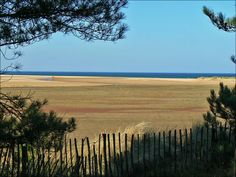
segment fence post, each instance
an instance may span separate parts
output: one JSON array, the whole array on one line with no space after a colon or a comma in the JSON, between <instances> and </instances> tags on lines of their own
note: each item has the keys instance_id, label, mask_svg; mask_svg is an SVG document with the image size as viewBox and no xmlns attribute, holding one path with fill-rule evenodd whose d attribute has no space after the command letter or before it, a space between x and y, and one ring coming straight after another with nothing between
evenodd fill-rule
<instances>
[{"instance_id":1,"label":"fence post","mask_svg":"<svg viewBox=\"0 0 236 177\"><path fill-rule=\"evenodd\" d=\"M101 152L101 134L99 134L98 145L98 159L99 169L100 177L102 174L102 168L101 164L102 166Z\"/></svg>"},{"instance_id":2,"label":"fence post","mask_svg":"<svg viewBox=\"0 0 236 177\"><path fill-rule=\"evenodd\" d=\"M161 159L161 134L159 131L158 136L158 161L159 165L158 163L159 167L161 164L160 165Z\"/></svg>"},{"instance_id":3,"label":"fence post","mask_svg":"<svg viewBox=\"0 0 236 177\"><path fill-rule=\"evenodd\" d=\"M70 167L72 170L73 164L73 156L72 153L73 155L72 148L72 141L73 140L69 139L69 147L70 161Z\"/></svg>"},{"instance_id":4,"label":"fence post","mask_svg":"<svg viewBox=\"0 0 236 177\"><path fill-rule=\"evenodd\" d=\"M93 152L94 160L95 174L96 177L98 176L98 166L97 157L95 143L93 146Z\"/></svg>"},{"instance_id":5,"label":"fence post","mask_svg":"<svg viewBox=\"0 0 236 177\"><path fill-rule=\"evenodd\" d=\"M84 140L86 139L82 139L81 142L81 160L82 170L83 176L86 176L85 162L84 153Z\"/></svg>"},{"instance_id":6,"label":"fence post","mask_svg":"<svg viewBox=\"0 0 236 177\"><path fill-rule=\"evenodd\" d=\"M111 134L113 135L113 149L114 163L114 169L116 169L117 175L118 177L119 175L119 171L117 161L116 148L116 142L115 137L115 133Z\"/></svg>"},{"instance_id":7,"label":"fence post","mask_svg":"<svg viewBox=\"0 0 236 177\"><path fill-rule=\"evenodd\" d=\"M137 134L137 152L138 150L137 155L137 160L139 164L140 158L140 141L139 134Z\"/></svg>"},{"instance_id":8,"label":"fence post","mask_svg":"<svg viewBox=\"0 0 236 177\"><path fill-rule=\"evenodd\" d=\"M157 134L153 133L153 153L154 167L154 176L157 176L156 163L157 165L156 160L156 135Z\"/></svg>"},{"instance_id":9,"label":"fence post","mask_svg":"<svg viewBox=\"0 0 236 177\"><path fill-rule=\"evenodd\" d=\"M187 164L188 150L188 133L186 128L185 130L185 167Z\"/></svg>"},{"instance_id":10,"label":"fence post","mask_svg":"<svg viewBox=\"0 0 236 177\"><path fill-rule=\"evenodd\" d=\"M166 144L165 139L166 141L165 132L164 130L163 133L163 159L165 159L166 153Z\"/></svg>"},{"instance_id":11,"label":"fence post","mask_svg":"<svg viewBox=\"0 0 236 177\"><path fill-rule=\"evenodd\" d=\"M12 170L11 173L11 177L14 177L15 163L14 164L15 160L15 143L12 143L12 162L11 166ZM1 155L0 157L1 159Z\"/></svg>"},{"instance_id":12,"label":"fence post","mask_svg":"<svg viewBox=\"0 0 236 177\"><path fill-rule=\"evenodd\" d=\"M121 135L119 132L118 135L119 147L119 151L120 155L119 153L120 166L121 172L121 176L123 176L123 157L121 147Z\"/></svg>"},{"instance_id":13,"label":"fence post","mask_svg":"<svg viewBox=\"0 0 236 177\"><path fill-rule=\"evenodd\" d=\"M60 147L59 151L60 149L60 175L62 175L63 171L63 154L62 150L63 148L62 141L61 139L59 145Z\"/></svg>"},{"instance_id":14,"label":"fence post","mask_svg":"<svg viewBox=\"0 0 236 177\"><path fill-rule=\"evenodd\" d=\"M150 164L151 158L151 140L149 132L148 135L148 158Z\"/></svg>"},{"instance_id":15,"label":"fence post","mask_svg":"<svg viewBox=\"0 0 236 177\"><path fill-rule=\"evenodd\" d=\"M200 146L200 161L202 161L203 157L203 141L204 131L202 126L201 129L201 133Z\"/></svg>"},{"instance_id":16,"label":"fence post","mask_svg":"<svg viewBox=\"0 0 236 177\"><path fill-rule=\"evenodd\" d=\"M74 138L74 143L76 156L75 160L76 158L75 167L75 172L78 177L79 175L80 163L80 159L78 151L77 140L78 139Z\"/></svg>"},{"instance_id":17,"label":"fence post","mask_svg":"<svg viewBox=\"0 0 236 177\"><path fill-rule=\"evenodd\" d=\"M108 171L107 160L107 151L106 147L107 149L106 144L106 134L103 134L103 154L104 158L105 172L105 177L109 176L108 175Z\"/></svg>"},{"instance_id":18,"label":"fence post","mask_svg":"<svg viewBox=\"0 0 236 177\"><path fill-rule=\"evenodd\" d=\"M168 140L169 138L168 143L168 149L169 157L171 157L171 129L169 132L169 136Z\"/></svg>"},{"instance_id":19,"label":"fence post","mask_svg":"<svg viewBox=\"0 0 236 177\"><path fill-rule=\"evenodd\" d=\"M28 161L28 155L27 148L27 144L22 144L22 177L28 177L27 171Z\"/></svg>"},{"instance_id":20,"label":"fence post","mask_svg":"<svg viewBox=\"0 0 236 177\"><path fill-rule=\"evenodd\" d=\"M129 175L129 170L128 157L128 147L127 142L128 144L127 134L125 134L125 153L126 167L126 175L130 176Z\"/></svg>"},{"instance_id":21,"label":"fence post","mask_svg":"<svg viewBox=\"0 0 236 177\"><path fill-rule=\"evenodd\" d=\"M67 145L67 141L66 134L64 138L65 150L64 148L65 156L65 166L67 170L68 168L68 158Z\"/></svg>"},{"instance_id":22,"label":"fence post","mask_svg":"<svg viewBox=\"0 0 236 177\"><path fill-rule=\"evenodd\" d=\"M145 175L146 177L146 161L145 157L146 149L146 134L143 134L143 162Z\"/></svg>"},{"instance_id":23,"label":"fence post","mask_svg":"<svg viewBox=\"0 0 236 177\"><path fill-rule=\"evenodd\" d=\"M192 163L193 157L193 147L192 134L192 130L190 127L190 158Z\"/></svg>"},{"instance_id":24,"label":"fence post","mask_svg":"<svg viewBox=\"0 0 236 177\"><path fill-rule=\"evenodd\" d=\"M20 145L18 141L17 143L17 177L21 176L20 175Z\"/></svg>"},{"instance_id":25,"label":"fence post","mask_svg":"<svg viewBox=\"0 0 236 177\"><path fill-rule=\"evenodd\" d=\"M177 146L177 132L178 131L174 130L174 167L176 172L177 168L177 148L176 150Z\"/></svg>"},{"instance_id":26,"label":"fence post","mask_svg":"<svg viewBox=\"0 0 236 177\"><path fill-rule=\"evenodd\" d=\"M89 139L87 136L86 141L87 139L87 143L88 157L88 162L89 174L91 177L91 157L90 146Z\"/></svg>"},{"instance_id":27,"label":"fence post","mask_svg":"<svg viewBox=\"0 0 236 177\"><path fill-rule=\"evenodd\" d=\"M113 176L112 173L111 160L111 151L110 138L110 134L107 135L108 141L108 159L109 163L108 161L109 167L109 175L112 176Z\"/></svg>"},{"instance_id":28,"label":"fence post","mask_svg":"<svg viewBox=\"0 0 236 177\"><path fill-rule=\"evenodd\" d=\"M206 160L208 163L208 159L209 145L209 127L207 124L206 129L206 135L207 133L206 138L207 138L206 141Z\"/></svg>"},{"instance_id":29,"label":"fence post","mask_svg":"<svg viewBox=\"0 0 236 177\"><path fill-rule=\"evenodd\" d=\"M134 134L132 134L131 141L131 146L130 150L131 152L131 161L132 173L134 173L134 158L133 160L134 156L133 157L134 149Z\"/></svg>"}]
</instances>

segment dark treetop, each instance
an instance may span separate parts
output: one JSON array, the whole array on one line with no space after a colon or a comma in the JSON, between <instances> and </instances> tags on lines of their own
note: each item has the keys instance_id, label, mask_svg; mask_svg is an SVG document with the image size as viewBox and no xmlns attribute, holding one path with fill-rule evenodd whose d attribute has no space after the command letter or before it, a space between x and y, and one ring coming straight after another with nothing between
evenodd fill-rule
<instances>
[{"instance_id":1,"label":"dark treetop","mask_svg":"<svg viewBox=\"0 0 236 177\"><path fill-rule=\"evenodd\" d=\"M128 27L120 21L124 18L124 13L120 10L127 5L127 0L0 0L0 46L17 47L31 44L38 41L49 38L53 33L60 32L66 34L70 33L83 40L100 40L113 41L124 38L124 34Z\"/></svg>"}]
</instances>

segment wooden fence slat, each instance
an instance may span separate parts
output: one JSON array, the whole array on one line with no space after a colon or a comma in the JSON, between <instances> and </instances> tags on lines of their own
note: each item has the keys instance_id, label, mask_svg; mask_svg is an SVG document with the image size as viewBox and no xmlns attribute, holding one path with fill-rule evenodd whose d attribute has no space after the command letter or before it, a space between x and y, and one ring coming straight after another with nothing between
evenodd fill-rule
<instances>
[{"instance_id":1,"label":"wooden fence slat","mask_svg":"<svg viewBox=\"0 0 236 177\"><path fill-rule=\"evenodd\" d=\"M91 159L91 176L95 176L94 163L94 156L92 156Z\"/></svg>"},{"instance_id":2,"label":"wooden fence slat","mask_svg":"<svg viewBox=\"0 0 236 177\"><path fill-rule=\"evenodd\" d=\"M15 143L13 143L11 149L12 147L12 157L11 170L11 177L14 177L15 165ZM0 158L1 158L1 157L0 156Z\"/></svg>"},{"instance_id":3,"label":"wooden fence slat","mask_svg":"<svg viewBox=\"0 0 236 177\"><path fill-rule=\"evenodd\" d=\"M131 159L130 157L131 160L131 164L132 172L134 172L134 134L132 134L131 139L131 144L130 153Z\"/></svg>"},{"instance_id":4,"label":"wooden fence slat","mask_svg":"<svg viewBox=\"0 0 236 177\"><path fill-rule=\"evenodd\" d=\"M47 158L48 164L48 174L47 172L48 176L49 177L50 177L51 165L51 156L50 151L51 153L51 149L52 148L48 147L48 158L47 156L48 160Z\"/></svg>"},{"instance_id":5,"label":"wooden fence slat","mask_svg":"<svg viewBox=\"0 0 236 177\"><path fill-rule=\"evenodd\" d=\"M88 157L88 164L89 174L91 177L92 172L91 174L91 158L90 145L89 139L87 136L86 141L87 139L87 143Z\"/></svg>"},{"instance_id":6,"label":"wooden fence slat","mask_svg":"<svg viewBox=\"0 0 236 177\"><path fill-rule=\"evenodd\" d=\"M168 151L170 158L171 156L172 153L171 152L171 139L172 135L171 134L171 130L169 131L168 142Z\"/></svg>"},{"instance_id":7,"label":"wooden fence slat","mask_svg":"<svg viewBox=\"0 0 236 177\"><path fill-rule=\"evenodd\" d=\"M42 148L42 175L45 176L45 158L44 145ZM63 147L63 146L62 145L62 147Z\"/></svg>"},{"instance_id":8,"label":"wooden fence slat","mask_svg":"<svg viewBox=\"0 0 236 177\"><path fill-rule=\"evenodd\" d=\"M138 164L140 161L140 138L138 133L137 135L137 158Z\"/></svg>"},{"instance_id":9,"label":"wooden fence slat","mask_svg":"<svg viewBox=\"0 0 236 177\"><path fill-rule=\"evenodd\" d=\"M105 177L109 176L108 175L108 171L107 156L107 149L106 140L107 142L106 138L106 134L103 134L103 152L104 162L104 166L105 170L104 168L105 172L104 170L105 173Z\"/></svg>"},{"instance_id":10,"label":"wooden fence slat","mask_svg":"<svg viewBox=\"0 0 236 177\"><path fill-rule=\"evenodd\" d=\"M100 175L102 175L102 168L101 164L102 166L101 152L101 134L99 134L98 145L98 157L99 171Z\"/></svg>"},{"instance_id":11,"label":"wooden fence slat","mask_svg":"<svg viewBox=\"0 0 236 177\"><path fill-rule=\"evenodd\" d=\"M94 143L93 147L93 151L94 161L95 175L97 177L98 175L98 161L97 160L96 147Z\"/></svg>"},{"instance_id":12,"label":"wooden fence slat","mask_svg":"<svg viewBox=\"0 0 236 177\"><path fill-rule=\"evenodd\" d=\"M157 134L153 133L153 154L154 168L154 176L157 176L157 172L156 167L157 163L156 150L156 135Z\"/></svg>"},{"instance_id":13,"label":"wooden fence slat","mask_svg":"<svg viewBox=\"0 0 236 177\"><path fill-rule=\"evenodd\" d=\"M161 133L159 131L158 136L158 158L160 162L161 156Z\"/></svg>"},{"instance_id":14,"label":"wooden fence slat","mask_svg":"<svg viewBox=\"0 0 236 177\"><path fill-rule=\"evenodd\" d=\"M7 156L6 167L5 171L6 173L6 177L9 177L10 169L10 161L12 153L12 148L10 144L9 147L9 151Z\"/></svg>"},{"instance_id":15,"label":"wooden fence slat","mask_svg":"<svg viewBox=\"0 0 236 177\"><path fill-rule=\"evenodd\" d=\"M200 142L200 161L202 161L203 157L204 153L203 155L203 145L204 141L203 143L204 130L202 126L201 129L201 135L200 139L201 137Z\"/></svg>"},{"instance_id":16,"label":"wooden fence slat","mask_svg":"<svg viewBox=\"0 0 236 177\"><path fill-rule=\"evenodd\" d=\"M118 133L118 137L119 147L119 152L120 166L120 175L123 176L124 175L123 168L123 158L121 146L121 135L122 134Z\"/></svg>"},{"instance_id":17,"label":"wooden fence slat","mask_svg":"<svg viewBox=\"0 0 236 177\"><path fill-rule=\"evenodd\" d=\"M68 157L67 144L67 139L65 134L64 141L64 145L65 149L64 147L65 159L65 167L67 170L68 166Z\"/></svg>"},{"instance_id":18,"label":"wooden fence slat","mask_svg":"<svg viewBox=\"0 0 236 177\"><path fill-rule=\"evenodd\" d=\"M126 175L129 175L129 169L128 156L128 143L127 134L125 134L125 159L126 163L125 161L126 167Z\"/></svg>"},{"instance_id":19,"label":"wooden fence slat","mask_svg":"<svg viewBox=\"0 0 236 177\"><path fill-rule=\"evenodd\" d=\"M145 168L146 159L145 154L146 156L146 134L144 134L143 137L143 162Z\"/></svg>"},{"instance_id":20,"label":"wooden fence slat","mask_svg":"<svg viewBox=\"0 0 236 177\"><path fill-rule=\"evenodd\" d=\"M208 161L209 152L208 154L209 148L209 126L206 126L206 154L205 152L206 158L207 163Z\"/></svg>"},{"instance_id":21,"label":"wooden fence slat","mask_svg":"<svg viewBox=\"0 0 236 177\"><path fill-rule=\"evenodd\" d=\"M180 143L179 141L180 145L179 143L180 149L180 158L181 168L181 172L183 169L183 145L182 141L183 143L182 138L182 131L183 130L179 129L179 133Z\"/></svg>"},{"instance_id":22,"label":"wooden fence slat","mask_svg":"<svg viewBox=\"0 0 236 177\"><path fill-rule=\"evenodd\" d=\"M60 149L59 147L60 155L60 173L62 176L63 172L63 153L62 149L63 151L62 141L60 141Z\"/></svg>"},{"instance_id":23,"label":"wooden fence slat","mask_svg":"<svg viewBox=\"0 0 236 177\"><path fill-rule=\"evenodd\" d=\"M79 175L80 165L80 159L78 151L77 140L78 139L74 138L74 140L75 152L76 156L75 161L76 159L75 166L75 171L77 177Z\"/></svg>"},{"instance_id":24,"label":"wooden fence slat","mask_svg":"<svg viewBox=\"0 0 236 177\"><path fill-rule=\"evenodd\" d=\"M151 160L151 140L150 133L148 133L148 157L149 163Z\"/></svg>"},{"instance_id":25,"label":"wooden fence slat","mask_svg":"<svg viewBox=\"0 0 236 177\"><path fill-rule=\"evenodd\" d=\"M28 145L24 144L22 146L22 176L27 177L28 176L27 172L28 158L27 146Z\"/></svg>"},{"instance_id":26,"label":"wooden fence slat","mask_svg":"<svg viewBox=\"0 0 236 177\"><path fill-rule=\"evenodd\" d=\"M177 169L177 132L178 131L174 130L174 166L175 172Z\"/></svg>"},{"instance_id":27,"label":"wooden fence slat","mask_svg":"<svg viewBox=\"0 0 236 177\"><path fill-rule=\"evenodd\" d=\"M113 158L114 162L113 160L114 164L114 167L112 168L116 169L116 173L118 177L119 175L118 174L119 172L117 171L119 171L117 162L116 147L116 140L115 133L112 134L113 138Z\"/></svg>"},{"instance_id":28,"label":"wooden fence slat","mask_svg":"<svg viewBox=\"0 0 236 177\"><path fill-rule=\"evenodd\" d=\"M17 177L21 176L20 175L20 166L21 162L20 157L20 145L18 141L17 144Z\"/></svg>"},{"instance_id":29,"label":"wooden fence slat","mask_svg":"<svg viewBox=\"0 0 236 177\"><path fill-rule=\"evenodd\" d=\"M109 172L109 176L113 176L112 171L112 169L111 162L112 164L111 159L111 151L110 138L110 134L107 135L108 147L108 160Z\"/></svg>"},{"instance_id":30,"label":"wooden fence slat","mask_svg":"<svg viewBox=\"0 0 236 177\"><path fill-rule=\"evenodd\" d=\"M190 159L192 163L193 157L193 143L192 134L192 130L190 127Z\"/></svg>"},{"instance_id":31,"label":"wooden fence slat","mask_svg":"<svg viewBox=\"0 0 236 177\"><path fill-rule=\"evenodd\" d=\"M73 167L73 150L72 150L72 140L71 139L69 139L69 155L70 155L70 168L71 168L71 170L73 169L72 167ZM71 171L72 172L72 171Z\"/></svg>"},{"instance_id":32,"label":"wooden fence slat","mask_svg":"<svg viewBox=\"0 0 236 177\"><path fill-rule=\"evenodd\" d=\"M81 156L80 161L81 159L82 172L83 176L86 176L85 162L84 151L84 143L85 139L83 138L82 137L81 144Z\"/></svg>"},{"instance_id":33,"label":"wooden fence slat","mask_svg":"<svg viewBox=\"0 0 236 177\"><path fill-rule=\"evenodd\" d=\"M87 175L87 163L88 159L86 155L84 158L84 175L83 173L84 177L88 176Z\"/></svg>"},{"instance_id":34,"label":"wooden fence slat","mask_svg":"<svg viewBox=\"0 0 236 177\"><path fill-rule=\"evenodd\" d=\"M185 130L185 160L184 161L186 167L187 164L188 150L188 132L186 128Z\"/></svg>"},{"instance_id":35,"label":"wooden fence slat","mask_svg":"<svg viewBox=\"0 0 236 177\"><path fill-rule=\"evenodd\" d=\"M100 168L99 171L100 169L100 177L104 176L103 175L103 171L102 160L102 156L103 158L102 154L100 154L100 159L99 163L100 165L99 164Z\"/></svg>"},{"instance_id":36,"label":"wooden fence slat","mask_svg":"<svg viewBox=\"0 0 236 177\"><path fill-rule=\"evenodd\" d=\"M165 132L164 130L163 133L163 158L165 161L166 151L166 144L165 139L166 141Z\"/></svg>"},{"instance_id":37,"label":"wooden fence slat","mask_svg":"<svg viewBox=\"0 0 236 177\"><path fill-rule=\"evenodd\" d=\"M145 158L146 152L146 134L144 134L143 137L143 160L144 172L144 176L146 177L146 156Z\"/></svg>"},{"instance_id":38,"label":"wooden fence slat","mask_svg":"<svg viewBox=\"0 0 236 177\"><path fill-rule=\"evenodd\" d=\"M4 149L4 147L0 147L0 165L2 161L2 156Z\"/></svg>"}]
</instances>

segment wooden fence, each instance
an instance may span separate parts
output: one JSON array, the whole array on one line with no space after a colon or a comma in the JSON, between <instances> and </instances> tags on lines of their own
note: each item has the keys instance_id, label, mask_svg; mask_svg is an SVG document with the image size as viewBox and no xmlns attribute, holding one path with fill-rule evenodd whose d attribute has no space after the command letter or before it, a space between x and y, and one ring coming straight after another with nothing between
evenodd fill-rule
<instances>
[{"instance_id":1,"label":"wooden fence","mask_svg":"<svg viewBox=\"0 0 236 177\"><path fill-rule=\"evenodd\" d=\"M78 142L77 139L65 139L62 144L64 145L58 151L53 148L33 147L26 144L21 144L5 146L0 148L0 177L54 177L58 176L62 177L83 176L138 176L163 176L163 174L175 174L186 170L190 171L196 169L210 170L215 164L219 168L225 165L227 159L225 159L227 155L232 156L235 146L235 132L233 128L221 126L217 128L211 128L205 127L190 129L167 131L155 133L130 135L118 133L119 134L101 134L96 142L90 142L89 138L85 138Z\"/></svg>"}]
</instances>

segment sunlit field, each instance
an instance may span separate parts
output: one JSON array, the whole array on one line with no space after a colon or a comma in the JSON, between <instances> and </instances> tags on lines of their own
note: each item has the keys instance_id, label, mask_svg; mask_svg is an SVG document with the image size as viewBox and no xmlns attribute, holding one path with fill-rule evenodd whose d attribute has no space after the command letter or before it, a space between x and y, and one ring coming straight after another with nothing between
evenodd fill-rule
<instances>
[{"instance_id":1,"label":"sunlit field","mask_svg":"<svg viewBox=\"0 0 236 177\"><path fill-rule=\"evenodd\" d=\"M8 76L4 76L5 82L3 82L3 91L25 95L30 92L33 98L42 99L47 98L49 103L45 108L46 111L52 110L56 111L61 116L65 118L71 117L75 117L78 125L76 131L70 136L79 138L87 136L93 137L102 132L114 132L121 131L127 127L133 126L142 122L149 122L153 129L162 130L177 128L177 129L189 127L193 125L202 123L202 114L208 109L208 105L206 98L209 94L211 89L218 89L218 84L223 81L226 84L233 86L235 80L231 79L208 78L192 79L148 79L126 78L73 77L58 77L36 76L15 76L8 82Z\"/></svg>"}]
</instances>

